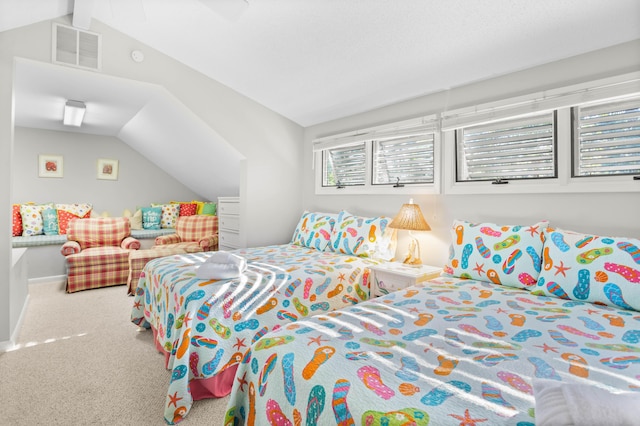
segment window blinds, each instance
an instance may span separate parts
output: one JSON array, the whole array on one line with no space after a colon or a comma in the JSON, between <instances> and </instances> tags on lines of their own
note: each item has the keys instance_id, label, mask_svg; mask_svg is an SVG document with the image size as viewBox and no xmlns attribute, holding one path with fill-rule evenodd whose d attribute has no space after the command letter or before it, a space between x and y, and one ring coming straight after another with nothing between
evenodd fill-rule
<instances>
[{"instance_id":1,"label":"window blinds","mask_svg":"<svg viewBox=\"0 0 640 426\"><path fill-rule=\"evenodd\" d=\"M640 174L640 96L633 99L574 107L573 112L574 142L574 154L577 161L574 161L574 176L590 176L624 174Z\"/></svg>"},{"instance_id":2,"label":"window blinds","mask_svg":"<svg viewBox=\"0 0 640 426\"><path fill-rule=\"evenodd\" d=\"M331 136L314 140L313 145L314 153L322 152L323 169L322 185L339 187L370 184L379 185L402 183L434 183L434 134L437 130L436 115L403 121ZM371 164L372 180L368 182L367 177L368 164Z\"/></svg>"},{"instance_id":3,"label":"window blinds","mask_svg":"<svg viewBox=\"0 0 640 426\"><path fill-rule=\"evenodd\" d=\"M554 113L544 113L465 128L457 131L456 137L458 162L457 181L509 179L523 179L555 177L556 173L555 162L555 126Z\"/></svg>"},{"instance_id":4,"label":"window blinds","mask_svg":"<svg viewBox=\"0 0 640 426\"><path fill-rule=\"evenodd\" d=\"M396 183L410 184L421 183L434 183L434 133L431 132L414 137L408 137L374 141L373 164L373 185Z\"/></svg>"},{"instance_id":5,"label":"window blinds","mask_svg":"<svg viewBox=\"0 0 640 426\"><path fill-rule=\"evenodd\" d=\"M366 178L366 158L365 143L362 142L357 145L352 145L325 150L323 153L323 186L336 186L340 187L347 186L364 185Z\"/></svg>"}]
</instances>

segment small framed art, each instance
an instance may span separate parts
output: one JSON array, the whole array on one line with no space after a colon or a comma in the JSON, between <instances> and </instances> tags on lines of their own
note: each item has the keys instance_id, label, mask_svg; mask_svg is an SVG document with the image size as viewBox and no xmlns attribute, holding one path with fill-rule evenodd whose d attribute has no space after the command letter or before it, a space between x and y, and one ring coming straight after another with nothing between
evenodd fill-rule
<instances>
[{"instance_id":1,"label":"small framed art","mask_svg":"<svg viewBox=\"0 0 640 426\"><path fill-rule=\"evenodd\" d=\"M45 178L63 178L63 156L55 155L38 155L38 176Z\"/></svg>"},{"instance_id":2,"label":"small framed art","mask_svg":"<svg viewBox=\"0 0 640 426\"><path fill-rule=\"evenodd\" d=\"M97 164L97 178L104 180L118 180L118 160L106 159L98 159Z\"/></svg>"}]
</instances>

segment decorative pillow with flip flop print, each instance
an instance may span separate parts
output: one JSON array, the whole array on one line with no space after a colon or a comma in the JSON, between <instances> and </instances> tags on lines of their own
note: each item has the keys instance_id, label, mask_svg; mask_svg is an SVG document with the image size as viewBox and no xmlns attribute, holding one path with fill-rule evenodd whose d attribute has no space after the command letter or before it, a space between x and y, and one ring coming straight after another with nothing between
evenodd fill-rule
<instances>
[{"instance_id":1,"label":"decorative pillow with flip flop print","mask_svg":"<svg viewBox=\"0 0 640 426\"><path fill-rule=\"evenodd\" d=\"M450 249L449 261L443 271L450 276L487 281L507 286L519 288L529 288L536 285L541 268L541 256L543 242L541 235L548 222L540 222L531 226L509 225L499 225L491 223L480 223L476 224L465 221L455 220L452 226L452 242Z\"/></svg>"},{"instance_id":2,"label":"decorative pillow with flip flop print","mask_svg":"<svg viewBox=\"0 0 640 426\"><path fill-rule=\"evenodd\" d=\"M542 253L542 269L536 287L531 289L534 293L585 302L608 305L613 307L640 311L640 239L605 237L579 233L549 227L544 232L545 240Z\"/></svg>"},{"instance_id":3,"label":"decorative pillow with flip flop print","mask_svg":"<svg viewBox=\"0 0 640 426\"><path fill-rule=\"evenodd\" d=\"M346 211L341 211L338 216L337 222L333 230L331 237L330 246L333 251L342 254L380 259L384 259L384 253L388 252L388 246L394 243L394 238L385 236L385 231L391 220L385 216L377 217L362 217L352 215Z\"/></svg>"},{"instance_id":4,"label":"decorative pillow with flip flop print","mask_svg":"<svg viewBox=\"0 0 640 426\"><path fill-rule=\"evenodd\" d=\"M328 247L330 240L332 230L336 222L335 215L329 214L305 211L301 217L292 237L291 243L297 245L309 248L314 248L320 251L329 251Z\"/></svg>"}]
</instances>

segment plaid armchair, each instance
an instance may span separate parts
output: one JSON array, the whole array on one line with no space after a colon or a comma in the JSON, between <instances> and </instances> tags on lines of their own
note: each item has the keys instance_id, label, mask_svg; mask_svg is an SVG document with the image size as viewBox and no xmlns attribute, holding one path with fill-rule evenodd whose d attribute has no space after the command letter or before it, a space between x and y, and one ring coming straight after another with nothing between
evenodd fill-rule
<instances>
[{"instance_id":1,"label":"plaid armchair","mask_svg":"<svg viewBox=\"0 0 640 426\"><path fill-rule=\"evenodd\" d=\"M154 248L171 248L184 249L186 253L208 251L214 251L218 249L218 216L194 215L192 216L183 216L179 217L176 223L176 233L168 235L160 236L156 238Z\"/></svg>"},{"instance_id":2,"label":"plaid armchair","mask_svg":"<svg viewBox=\"0 0 640 426\"><path fill-rule=\"evenodd\" d=\"M72 219L69 223L67 231L67 241L61 248L61 254L66 258L67 278L67 293L83 290L123 284L127 283L129 271L128 259L130 251L140 249L140 241L130 236L131 225L128 218L101 218Z\"/></svg>"}]
</instances>

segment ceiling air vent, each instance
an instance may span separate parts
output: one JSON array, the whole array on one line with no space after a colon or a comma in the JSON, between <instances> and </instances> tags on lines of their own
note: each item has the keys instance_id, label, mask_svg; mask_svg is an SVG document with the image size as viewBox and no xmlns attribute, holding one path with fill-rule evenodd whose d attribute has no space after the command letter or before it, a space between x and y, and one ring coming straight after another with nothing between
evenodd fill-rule
<instances>
[{"instance_id":1,"label":"ceiling air vent","mask_svg":"<svg viewBox=\"0 0 640 426\"><path fill-rule=\"evenodd\" d=\"M58 64L63 64L91 70L101 70L101 35L94 33L55 23L53 25L53 35L52 62Z\"/></svg>"}]
</instances>

